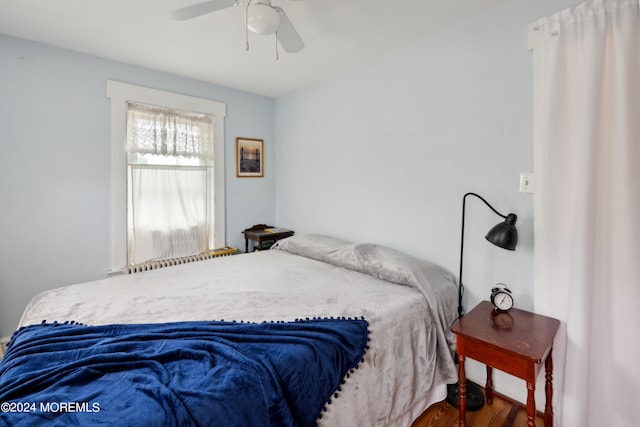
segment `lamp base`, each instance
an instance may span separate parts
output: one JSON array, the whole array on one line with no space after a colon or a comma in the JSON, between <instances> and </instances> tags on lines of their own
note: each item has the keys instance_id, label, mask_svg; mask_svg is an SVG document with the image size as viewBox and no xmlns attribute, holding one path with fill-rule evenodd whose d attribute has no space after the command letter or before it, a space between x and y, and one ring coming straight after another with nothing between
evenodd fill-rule
<instances>
[{"instance_id":1,"label":"lamp base","mask_svg":"<svg viewBox=\"0 0 640 427\"><path fill-rule=\"evenodd\" d=\"M469 411L475 411L481 409L484 405L485 401L483 392L480 386L466 379L466 409ZM459 406L458 384L447 384L447 393L446 402L455 407Z\"/></svg>"}]
</instances>

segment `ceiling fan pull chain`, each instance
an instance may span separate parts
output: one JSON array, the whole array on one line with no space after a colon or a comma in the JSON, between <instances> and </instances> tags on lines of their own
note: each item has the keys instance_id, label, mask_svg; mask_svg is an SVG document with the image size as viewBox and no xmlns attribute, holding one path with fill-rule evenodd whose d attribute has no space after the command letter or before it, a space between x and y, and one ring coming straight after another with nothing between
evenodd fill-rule
<instances>
[{"instance_id":1,"label":"ceiling fan pull chain","mask_svg":"<svg viewBox=\"0 0 640 427\"><path fill-rule=\"evenodd\" d=\"M277 62L279 59L278 42L277 35L277 31L276 31L274 39L275 41L275 58Z\"/></svg>"},{"instance_id":2,"label":"ceiling fan pull chain","mask_svg":"<svg viewBox=\"0 0 640 427\"><path fill-rule=\"evenodd\" d=\"M250 1L248 1L246 5L245 12L245 37L246 47L246 51L249 51L250 45L249 47L248 32L248 10L250 3Z\"/></svg>"}]
</instances>

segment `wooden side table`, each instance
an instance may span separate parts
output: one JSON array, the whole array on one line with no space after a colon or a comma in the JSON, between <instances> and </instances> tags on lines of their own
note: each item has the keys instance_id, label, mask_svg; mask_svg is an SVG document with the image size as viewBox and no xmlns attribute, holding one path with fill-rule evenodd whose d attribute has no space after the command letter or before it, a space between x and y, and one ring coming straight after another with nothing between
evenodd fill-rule
<instances>
[{"instance_id":1,"label":"wooden side table","mask_svg":"<svg viewBox=\"0 0 640 427\"><path fill-rule=\"evenodd\" d=\"M546 400L544 416L544 427L551 427L553 423L552 394L552 350L553 340L560 322L552 318L517 309L513 309L508 312L497 312L489 301L483 301L450 328L456 335L456 348L458 356L459 382L458 388L459 404L459 427L466 427L466 383L464 362L467 356L486 365L487 375L485 391L487 403L491 405L493 397L492 368L498 369L522 379L526 381L528 391L527 402L528 427L534 427L536 411L534 392L535 392L536 378L544 361L545 369L545 390Z\"/></svg>"},{"instance_id":2,"label":"wooden side table","mask_svg":"<svg viewBox=\"0 0 640 427\"><path fill-rule=\"evenodd\" d=\"M244 230L243 233L245 237L245 252L248 252L249 240L255 241L257 243L256 247L263 249L265 244L272 244L281 239L292 236L294 233L293 231L280 228L276 228L262 224L258 224Z\"/></svg>"}]
</instances>

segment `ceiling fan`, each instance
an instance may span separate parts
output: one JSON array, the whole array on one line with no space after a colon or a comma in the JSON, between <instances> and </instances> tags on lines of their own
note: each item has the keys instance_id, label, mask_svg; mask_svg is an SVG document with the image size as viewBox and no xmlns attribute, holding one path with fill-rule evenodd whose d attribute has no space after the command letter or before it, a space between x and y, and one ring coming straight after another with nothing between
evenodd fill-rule
<instances>
[{"instance_id":1,"label":"ceiling fan","mask_svg":"<svg viewBox=\"0 0 640 427\"><path fill-rule=\"evenodd\" d=\"M281 7L271 6L271 0L211 0L178 9L171 12L171 18L178 20L188 20L223 9L235 6L246 5L246 28L256 34L263 35L267 35L275 33L277 38L284 50L290 53L294 53L298 52L304 48L304 43L286 14Z\"/></svg>"}]
</instances>

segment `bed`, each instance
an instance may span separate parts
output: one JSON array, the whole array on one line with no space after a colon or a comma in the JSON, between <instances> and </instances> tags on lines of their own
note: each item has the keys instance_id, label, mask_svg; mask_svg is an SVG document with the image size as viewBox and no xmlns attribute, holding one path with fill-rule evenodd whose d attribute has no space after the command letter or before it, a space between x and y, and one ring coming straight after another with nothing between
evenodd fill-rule
<instances>
[{"instance_id":1,"label":"bed","mask_svg":"<svg viewBox=\"0 0 640 427\"><path fill-rule=\"evenodd\" d=\"M0 402L11 402L13 411L0 411L0 420L9 425L19 425L26 415L18 413L17 403L30 404L34 397L28 387L9 387L21 375L29 375L24 362L37 367L44 351L37 350L29 333L71 330L77 335L76 327L105 328L138 332L138 328L154 328L153 336L167 337L174 331L184 331L194 322L197 328L228 326L252 328L262 325L273 328L311 327L316 331L318 322L340 323L341 345L351 346L349 356L337 356L343 363L337 370L339 384L333 389L334 379L327 382L321 407L304 410L309 421L277 421L281 425L356 426L408 426L433 402L445 399L447 384L458 380L453 358L454 340L449 328L456 319L457 290L453 276L439 266L375 244L355 244L320 235L296 235L278 242L271 250L218 258L49 290L34 297L25 310L0 367ZM101 405L99 391L80 401L67 396L76 406L59 409L60 402L52 402L61 393L54 383L40 386L54 407L22 407L24 413L34 408L44 420L55 421L62 411L81 425L88 415L108 425L110 413L103 402L98 414L91 414L92 405ZM135 406L128 398L138 387L135 383L118 392L126 407ZM342 335L364 338L367 345L349 343ZM243 425L241 408L237 420L227 425ZM307 392L294 385L294 398ZM136 425L136 420L119 421L120 425ZM34 339L50 344L53 337ZM323 359L313 350L310 359ZM75 339L63 338L65 346ZM360 346L363 353L353 353ZM156 425L170 425L159 420ZM188 425L182 420L174 425Z\"/></svg>"}]
</instances>

